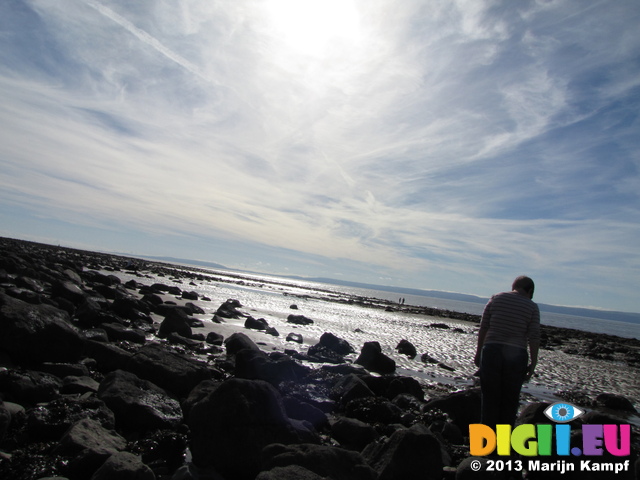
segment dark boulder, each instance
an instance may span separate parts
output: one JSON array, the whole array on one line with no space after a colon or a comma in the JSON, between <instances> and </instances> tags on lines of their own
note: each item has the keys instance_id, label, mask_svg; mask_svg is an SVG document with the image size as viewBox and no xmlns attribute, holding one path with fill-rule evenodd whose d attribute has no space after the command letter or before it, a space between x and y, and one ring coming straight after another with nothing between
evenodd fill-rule
<instances>
[{"instance_id":1,"label":"dark boulder","mask_svg":"<svg viewBox=\"0 0 640 480\"><path fill-rule=\"evenodd\" d=\"M256 478L256 480L327 480L327 477L323 477L299 465L290 465L282 467L276 467L267 471L262 471Z\"/></svg>"},{"instance_id":2,"label":"dark boulder","mask_svg":"<svg viewBox=\"0 0 640 480\"><path fill-rule=\"evenodd\" d=\"M88 478L112 455L126 448L126 440L113 431L106 429L95 420L85 418L75 423L65 434L61 439L54 453L74 458L68 466L73 478Z\"/></svg>"},{"instance_id":3,"label":"dark boulder","mask_svg":"<svg viewBox=\"0 0 640 480\"><path fill-rule=\"evenodd\" d=\"M295 342L301 344L303 343L303 337L301 334L293 333L289 333L286 338L286 342L287 341Z\"/></svg>"},{"instance_id":4,"label":"dark boulder","mask_svg":"<svg viewBox=\"0 0 640 480\"><path fill-rule=\"evenodd\" d=\"M181 345L193 350L201 348L204 337L200 338L193 334L191 338L184 337L178 333L172 332L166 337L170 344Z\"/></svg>"},{"instance_id":5,"label":"dark boulder","mask_svg":"<svg viewBox=\"0 0 640 480\"><path fill-rule=\"evenodd\" d=\"M312 425L317 429L321 429L328 426L329 422L327 416L323 411L311 404L292 396L284 396L283 402L287 416L290 418L297 420L306 421Z\"/></svg>"},{"instance_id":6,"label":"dark boulder","mask_svg":"<svg viewBox=\"0 0 640 480\"><path fill-rule=\"evenodd\" d=\"M181 404L181 405L185 419L188 419L192 408L195 404L202 400L215 390L223 381L205 380L192 389L188 396Z\"/></svg>"},{"instance_id":7,"label":"dark boulder","mask_svg":"<svg viewBox=\"0 0 640 480\"><path fill-rule=\"evenodd\" d=\"M99 387L99 383L89 376L67 376L62 379L62 386L61 393L67 395L81 394L96 392Z\"/></svg>"},{"instance_id":8,"label":"dark boulder","mask_svg":"<svg viewBox=\"0 0 640 480\"><path fill-rule=\"evenodd\" d=\"M279 337L280 334L279 333L274 327L267 327L265 331L266 334L276 337Z\"/></svg>"},{"instance_id":9,"label":"dark boulder","mask_svg":"<svg viewBox=\"0 0 640 480\"><path fill-rule=\"evenodd\" d=\"M181 297L184 299L188 300L192 300L197 301L199 297L198 293L194 291L186 292L187 291L182 291Z\"/></svg>"},{"instance_id":10,"label":"dark boulder","mask_svg":"<svg viewBox=\"0 0 640 480\"><path fill-rule=\"evenodd\" d=\"M125 369L131 358L132 354L112 344L101 341L93 340L87 340L85 346L85 354L89 357L95 360L98 370L104 373L119 369Z\"/></svg>"},{"instance_id":11,"label":"dark boulder","mask_svg":"<svg viewBox=\"0 0 640 480\"><path fill-rule=\"evenodd\" d=\"M80 288L77 284L71 281L57 281L52 284L52 296L55 298L61 298L70 302L76 306L80 305L85 298L86 292Z\"/></svg>"},{"instance_id":12,"label":"dark boulder","mask_svg":"<svg viewBox=\"0 0 640 480\"><path fill-rule=\"evenodd\" d=\"M399 354L407 355L409 358L413 359L417 356L417 352L416 348L412 343L405 339L403 339L397 344L396 349Z\"/></svg>"},{"instance_id":13,"label":"dark boulder","mask_svg":"<svg viewBox=\"0 0 640 480\"><path fill-rule=\"evenodd\" d=\"M112 310L117 314L124 318L133 322L139 321L145 323L152 323L152 319L149 317L150 311L149 305L144 301L132 296L129 294L124 295L119 294L112 304Z\"/></svg>"},{"instance_id":14,"label":"dark boulder","mask_svg":"<svg viewBox=\"0 0 640 480\"><path fill-rule=\"evenodd\" d=\"M191 302L187 302L183 307L189 311L191 315L205 314L205 310Z\"/></svg>"},{"instance_id":15,"label":"dark boulder","mask_svg":"<svg viewBox=\"0 0 640 480\"><path fill-rule=\"evenodd\" d=\"M250 316L246 318L244 325L245 328L258 330L262 331L266 330L269 326L266 320L263 318L256 319Z\"/></svg>"},{"instance_id":16,"label":"dark boulder","mask_svg":"<svg viewBox=\"0 0 640 480\"><path fill-rule=\"evenodd\" d=\"M7 430L8 430L12 420L12 416L11 411L7 408L2 400L0 400L0 443L4 440Z\"/></svg>"},{"instance_id":17,"label":"dark boulder","mask_svg":"<svg viewBox=\"0 0 640 480\"><path fill-rule=\"evenodd\" d=\"M156 480L156 476L150 468L142 462L140 457L128 452L119 452L110 456L92 476L90 480Z\"/></svg>"},{"instance_id":18,"label":"dark boulder","mask_svg":"<svg viewBox=\"0 0 640 480\"><path fill-rule=\"evenodd\" d=\"M357 419L367 423L375 424L377 423L387 425L400 423L402 418L403 412L398 406L387 400L381 397L364 397L351 400L346 405L344 409L344 414L349 417Z\"/></svg>"},{"instance_id":19,"label":"dark boulder","mask_svg":"<svg viewBox=\"0 0 640 480\"><path fill-rule=\"evenodd\" d=\"M182 423L182 411L179 403L158 386L131 373L120 370L108 374L99 386L98 395L115 414L117 425L125 431L147 431L164 428L175 428Z\"/></svg>"},{"instance_id":20,"label":"dark boulder","mask_svg":"<svg viewBox=\"0 0 640 480\"><path fill-rule=\"evenodd\" d=\"M62 396L52 401L40 404L28 410L26 416L26 428L30 438L34 438L40 441L57 440L73 425L82 419L88 418L94 420L107 429L113 429L115 425L115 418L113 413L103 401L93 396Z\"/></svg>"},{"instance_id":21,"label":"dark boulder","mask_svg":"<svg viewBox=\"0 0 640 480\"><path fill-rule=\"evenodd\" d=\"M127 365L127 369L139 377L150 381L164 389L181 397L186 396L198 383L218 375L217 371L194 359L170 350L157 343L148 343L132 356Z\"/></svg>"},{"instance_id":22,"label":"dark boulder","mask_svg":"<svg viewBox=\"0 0 640 480\"><path fill-rule=\"evenodd\" d=\"M417 425L409 429L400 429L393 433L389 438L369 445L363 452L363 456L367 461L379 474L378 480L392 480L408 478L419 480L441 480L443 472L442 446L436 437L425 427L421 425Z\"/></svg>"},{"instance_id":23,"label":"dark boulder","mask_svg":"<svg viewBox=\"0 0 640 480\"><path fill-rule=\"evenodd\" d=\"M345 360L344 356L337 353L333 350L319 343L310 347L307 352L308 360L314 362L330 363L335 364L343 364Z\"/></svg>"},{"instance_id":24,"label":"dark boulder","mask_svg":"<svg viewBox=\"0 0 640 480\"><path fill-rule=\"evenodd\" d=\"M246 316L236 309L243 307L237 299L229 299L220 305L215 314L217 316L225 318L240 318Z\"/></svg>"},{"instance_id":25,"label":"dark boulder","mask_svg":"<svg viewBox=\"0 0 640 480\"><path fill-rule=\"evenodd\" d=\"M35 305L24 302L0 293L0 349L8 352L13 360L27 364L35 364L48 361L53 362L76 362L81 356L83 351L84 339L76 328L71 325L69 315L64 311L46 304Z\"/></svg>"},{"instance_id":26,"label":"dark boulder","mask_svg":"<svg viewBox=\"0 0 640 480\"><path fill-rule=\"evenodd\" d=\"M287 322L289 323L301 325L310 325L314 323L315 322L311 319L302 315L298 315L290 314L287 318Z\"/></svg>"},{"instance_id":27,"label":"dark boulder","mask_svg":"<svg viewBox=\"0 0 640 480\"><path fill-rule=\"evenodd\" d=\"M235 376L239 378L264 380L276 385L283 381L298 381L306 374L308 369L299 364L289 356L284 355L280 358L274 359L261 351L247 348L241 350L236 353L235 366Z\"/></svg>"},{"instance_id":28,"label":"dark boulder","mask_svg":"<svg viewBox=\"0 0 640 480\"><path fill-rule=\"evenodd\" d=\"M101 302L97 297L87 297L78 307L75 311L74 317L82 328L90 328L98 326L105 322L112 323L123 323L122 319L112 312L107 310L107 306L105 302Z\"/></svg>"},{"instance_id":29,"label":"dark boulder","mask_svg":"<svg viewBox=\"0 0 640 480\"><path fill-rule=\"evenodd\" d=\"M633 404L629 399L621 395L608 393L601 393L596 397L595 401L595 405L600 408L605 408L625 412L634 413L638 413Z\"/></svg>"},{"instance_id":30,"label":"dark boulder","mask_svg":"<svg viewBox=\"0 0 640 480\"><path fill-rule=\"evenodd\" d=\"M311 444L288 445L274 444L265 448L262 454L264 470L270 470L279 467L286 467L290 465L300 466L322 477L334 480L377 480L377 474L366 462L360 454L356 452L336 447Z\"/></svg>"},{"instance_id":31,"label":"dark boulder","mask_svg":"<svg viewBox=\"0 0 640 480\"><path fill-rule=\"evenodd\" d=\"M370 397L374 397L375 395L362 379L357 374L347 374L340 378L333 387L331 391L331 397L339 400L344 405L355 399Z\"/></svg>"},{"instance_id":32,"label":"dark boulder","mask_svg":"<svg viewBox=\"0 0 640 480\"><path fill-rule=\"evenodd\" d=\"M463 431L468 431L468 424L480 423L480 410L481 400L480 389L471 389L465 391L457 392L446 396L433 399L427 402L423 407L423 412L427 412L434 409L438 409L448 414L455 425Z\"/></svg>"},{"instance_id":33,"label":"dark boulder","mask_svg":"<svg viewBox=\"0 0 640 480\"><path fill-rule=\"evenodd\" d=\"M109 340L114 342L120 340L134 342L132 343L144 344L146 341L145 333L140 330L124 327L123 325L115 323L102 323L101 328L107 332Z\"/></svg>"},{"instance_id":34,"label":"dark boulder","mask_svg":"<svg viewBox=\"0 0 640 480\"><path fill-rule=\"evenodd\" d=\"M216 332L211 332L207 333L206 339L206 343L214 345L222 345L224 341L224 336Z\"/></svg>"},{"instance_id":35,"label":"dark boulder","mask_svg":"<svg viewBox=\"0 0 640 480\"><path fill-rule=\"evenodd\" d=\"M62 386L61 380L55 376L41 372L18 370L5 370L0 372L0 390L5 400L22 404L33 404L50 401L58 397Z\"/></svg>"},{"instance_id":36,"label":"dark boulder","mask_svg":"<svg viewBox=\"0 0 640 480\"><path fill-rule=\"evenodd\" d=\"M177 333L182 336L189 338L192 334L192 330L189 324L189 319L187 314L182 310L174 309L167 315L161 323L158 333L158 337L165 338L171 333Z\"/></svg>"},{"instance_id":37,"label":"dark boulder","mask_svg":"<svg viewBox=\"0 0 640 480\"><path fill-rule=\"evenodd\" d=\"M371 371L383 374L387 374L394 373L396 366L395 361L383 353L379 342L374 341L370 342L366 342L363 346L360 354L355 363L359 364Z\"/></svg>"},{"instance_id":38,"label":"dark boulder","mask_svg":"<svg viewBox=\"0 0 640 480\"><path fill-rule=\"evenodd\" d=\"M361 451L369 444L379 437L374 427L357 419L345 417L340 417L331 425L331 435L336 440L345 448L352 450Z\"/></svg>"},{"instance_id":39,"label":"dark boulder","mask_svg":"<svg viewBox=\"0 0 640 480\"><path fill-rule=\"evenodd\" d=\"M189 425L192 434L191 449L194 463L199 466L212 465L223 477L241 480L253 480L260 471L260 454L264 447L273 443L300 443L313 437L312 433L299 422L292 420L286 415L280 395L272 385L264 381L233 378L222 383L212 392L192 407L189 417Z\"/></svg>"},{"instance_id":40,"label":"dark boulder","mask_svg":"<svg viewBox=\"0 0 640 480\"><path fill-rule=\"evenodd\" d=\"M355 352L354 348L345 340L340 338L330 332L326 332L320 337L319 344L331 350L340 355L347 355Z\"/></svg>"},{"instance_id":41,"label":"dark boulder","mask_svg":"<svg viewBox=\"0 0 640 480\"><path fill-rule=\"evenodd\" d=\"M249 349L257 351L261 351L259 347L245 334L241 332L236 332L229 336L224 342L226 349L228 355L233 355L241 350L245 349Z\"/></svg>"},{"instance_id":42,"label":"dark boulder","mask_svg":"<svg viewBox=\"0 0 640 480\"><path fill-rule=\"evenodd\" d=\"M532 403L528 403L521 411L516 420L516 425L525 424L549 423L549 420L544 413L544 411L551 404L547 402L534 402ZM479 423L480 418L478 414L477 421L469 423Z\"/></svg>"}]
</instances>

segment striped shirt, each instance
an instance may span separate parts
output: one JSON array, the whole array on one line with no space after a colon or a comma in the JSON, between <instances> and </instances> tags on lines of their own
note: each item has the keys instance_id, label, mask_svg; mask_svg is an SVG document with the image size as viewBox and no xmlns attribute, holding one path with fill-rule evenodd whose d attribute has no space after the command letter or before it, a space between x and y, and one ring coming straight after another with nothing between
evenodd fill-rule
<instances>
[{"instance_id":1,"label":"striped shirt","mask_svg":"<svg viewBox=\"0 0 640 480\"><path fill-rule=\"evenodd\" d=\"M484 343L497 343L510 345L527 349L528 341L540 341L540 317L538 305L528 298L514 291L496 294L491 298L485 307L480 326L480 331L487 331Z\"/></svg>"}]
</instances>

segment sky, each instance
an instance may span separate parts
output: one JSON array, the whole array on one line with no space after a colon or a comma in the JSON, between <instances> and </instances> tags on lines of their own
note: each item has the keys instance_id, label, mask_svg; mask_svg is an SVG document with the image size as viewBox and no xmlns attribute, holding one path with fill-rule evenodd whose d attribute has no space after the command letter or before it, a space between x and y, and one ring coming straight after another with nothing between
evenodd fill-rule
<instances>
[{"instance_id":1,"label":"sky","mask_svg":"<svg viewBox=\"0 0 640 480\"><path fill-rule=\"evenodd\" d=\"M0 235L101 251L203 260L252 271L467 293L486 297L509 288L516 275L527 274L536 281L536 302L640 313L640 1L542 0L535 1L427 0L3 0L0 4Z\"/></svg>"}]
</instances>

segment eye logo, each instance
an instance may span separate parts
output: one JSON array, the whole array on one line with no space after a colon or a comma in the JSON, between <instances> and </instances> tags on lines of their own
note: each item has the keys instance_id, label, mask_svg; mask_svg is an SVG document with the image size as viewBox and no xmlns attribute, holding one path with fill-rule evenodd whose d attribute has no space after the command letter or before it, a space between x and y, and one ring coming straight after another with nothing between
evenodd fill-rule
<instances>
[{"instance_id":1,"label":"eye logo","mask_svg":"<svg viewBox=\"0 0 640 480\"><path fill-rule=\"evenodd\" d=\"M551 420L558 423L564 423L572 421L576 419L585 413L585 411L576 406L566 403L558 402L549 406L544 410L544 414Z\"/></svg>"}]
</instances>

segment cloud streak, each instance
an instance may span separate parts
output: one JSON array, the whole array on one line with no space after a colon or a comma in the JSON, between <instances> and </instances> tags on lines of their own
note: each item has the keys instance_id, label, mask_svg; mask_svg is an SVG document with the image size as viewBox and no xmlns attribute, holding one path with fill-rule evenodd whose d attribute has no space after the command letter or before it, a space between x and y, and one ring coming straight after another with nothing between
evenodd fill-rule
<instances>
[{"instance_id":1,"label":"cloud streak","mask_svg":"<svg viewBox=\"0 0 640 480\"><path fill-rule=\"evenodd\" d=\"M18 210L33 216L33 231L43 218L83 227L88 243L102 231L119 232L121 245L147 235L149 253L201 258L245 267L268 258L274 270L373 281L382 276L397 284L487 295L509 283L509 277L526 271L537 277L544 303L585 304L585 298L612 309L640 310L631 285L637 284L638 251L640 142L637 137L640 39L634 34L640 10L634 1L574 5L563 0L498 6L490 2L402 2L402 6L358 1L325 3L345 20L333 29L301 28L302 16L290 17L280 1L218 3L205 1L141 3L76 0L72 9L53 3L17 0L1 7L0 93L7 100L0 105L0 211ZM21 236L7 212L2 234ZM587 294L566 291L571 284L581 284ZM176 252L173 237L180 237L185 253Z\"/></svg>"}]
</instances>

